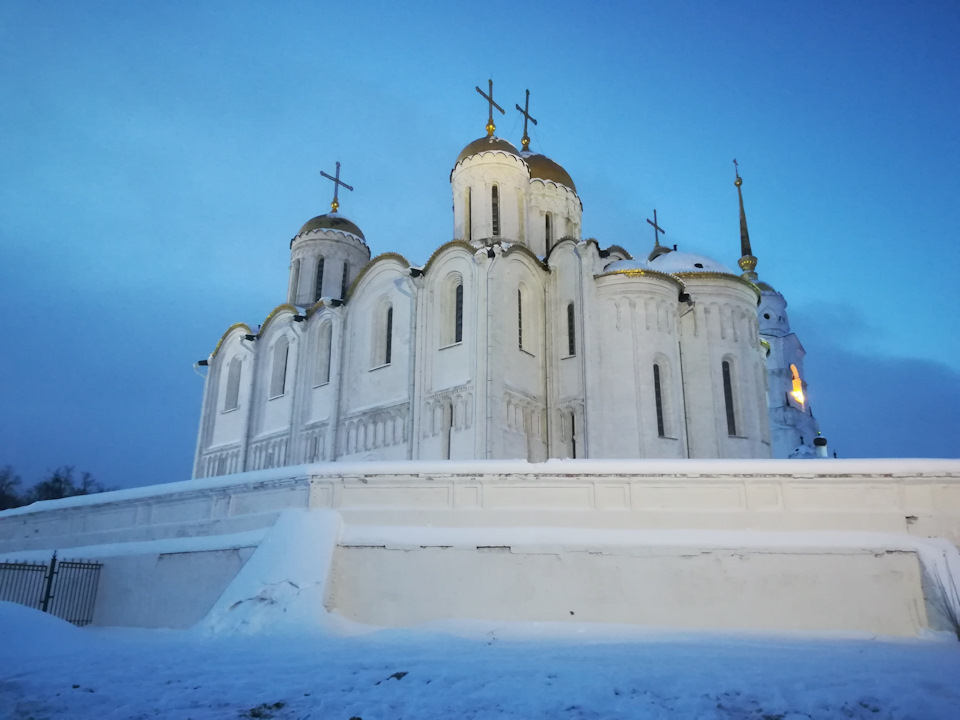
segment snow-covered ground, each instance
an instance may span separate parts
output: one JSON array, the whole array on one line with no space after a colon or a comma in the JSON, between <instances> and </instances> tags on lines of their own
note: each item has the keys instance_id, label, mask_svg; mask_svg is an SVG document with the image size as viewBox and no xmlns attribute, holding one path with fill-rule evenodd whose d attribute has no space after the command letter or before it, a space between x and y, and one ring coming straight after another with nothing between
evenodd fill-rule
<instances>
[{"instance_id":1,"label":"snow-covered ground","mask_svg":"<svg viewBox=\"0 0 960 720\"><path fill-rule=\"evenodd\" d=\"M201 631L75 628L53 617L11 603L0 603L0 718L85 720L166 718L181 720L233 718L274 718L278 720L372 720L406 718L648 718L794 720L849 718L939 720L960 719L960 643L947 636L917 640L847 639L652 633L633 628L535 624L488 627L463 622L432 629L339 634L305 629L300 633L218 634Z\"/></svg>"}]
</instances>

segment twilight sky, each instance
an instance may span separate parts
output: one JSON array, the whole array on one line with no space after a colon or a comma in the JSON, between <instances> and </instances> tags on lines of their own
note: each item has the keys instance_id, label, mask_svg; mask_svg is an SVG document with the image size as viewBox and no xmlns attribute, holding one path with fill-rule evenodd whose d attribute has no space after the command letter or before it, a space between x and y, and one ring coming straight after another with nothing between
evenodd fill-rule
<instances>
[{"instance_id":1,"label":"twilight sky","mask_svg":"<svg viewBox=\"0 0 960 720\"><path fill-rule=\"evenodd\" d=\"M653 241L646 221L656 207L666 243L736 266L740 234L732 158L739 160L757 273L787 296L792 325L806 348L810 403L839 456L960 457L960 232L960 6L955 2L482 2L272 2L7 1L0 6L0 298L5 324L0 356L0 465L12 464L29 485L58 465L73 465L115 488L186 479L191 471L203 382L192 370L234 321L258 325L286 296L290 239L307 219L328 210L332 186L318 174L342 162L342 178L357 189L341 196L341 211L362 227L374 255L396 250L417 266L453 234L449 172L462 146L483 135L487 108L473 88L493 77L496 98L509 114L496 117L497 134L519 146L523 120L513 107L531 90L532 148L560 162L574 178L584 206L582 234L645 256Z\"/></svg>"}]
</instances>

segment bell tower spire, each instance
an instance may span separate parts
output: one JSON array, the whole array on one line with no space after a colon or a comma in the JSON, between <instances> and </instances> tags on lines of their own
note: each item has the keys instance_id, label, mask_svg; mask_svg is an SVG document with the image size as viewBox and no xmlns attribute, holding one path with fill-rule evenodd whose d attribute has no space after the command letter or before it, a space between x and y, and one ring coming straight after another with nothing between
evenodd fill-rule
<instances>
[{"instance_id":1,"label":"bell tower spire","mask_svg":"<svg viewBox=\"0 0 960 720\"><path fill-rule=\"evenodd\" d=\"M743 270L742 277L755 283L759 275L754 271L757 264L757 258L752 253L747 226L741 188L742 184L742 179L739 175L737 162L734 158L735 172L736 176L735 183L738 192L740 219L741 257L738 263L739 267Z\"/></svg>"}]
</instances>

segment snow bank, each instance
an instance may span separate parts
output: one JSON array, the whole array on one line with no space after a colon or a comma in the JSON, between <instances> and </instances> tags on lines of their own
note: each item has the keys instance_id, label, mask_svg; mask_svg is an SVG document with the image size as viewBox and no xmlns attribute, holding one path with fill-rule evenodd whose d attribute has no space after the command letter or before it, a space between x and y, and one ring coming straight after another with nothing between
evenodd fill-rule
<instances>
[{"instance_id":1,"label":"snow bank","mask_svg":"<svg viewBox=\"0 0 960 720\"><path fill-rule=\"evenodd\" d=\"M210 634L301 633L328 627L329 623L323 601L334 550L338 542L341 523L340 513L328 510L287 510L282 513L257 549L196 629Z\"/></svg>"},{"instance_id":2,"label":"snow bank","mask_svg":"<svg viewBox=\"0 0 960 720\"><path fill-rule=\"evenodd\" d=\"M89 634L69 623L45 612L12 602L0 601L0 659L4 660L0 665L6 664L7 660L15 660L27 652L41 648L46 651L68 653L87 644L90 638Z\"/></svg>"}]
</instances>

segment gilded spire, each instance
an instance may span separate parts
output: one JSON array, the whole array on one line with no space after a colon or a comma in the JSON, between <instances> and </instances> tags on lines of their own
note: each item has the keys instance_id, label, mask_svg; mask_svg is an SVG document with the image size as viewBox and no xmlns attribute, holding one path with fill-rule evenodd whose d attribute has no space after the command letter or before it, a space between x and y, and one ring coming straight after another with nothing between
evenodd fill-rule
<instances>
[{"instance_id":1,"label":"gilded spire","mask_svg":"<svg viewBox=\"0 0 960 720\"><path fill-rule=\"evenodd\" d=\"M493 137L496 127L493 121L493 109L495 108L501 112L501 114L505 114L505 112L493 99L493 86L492 79L488 80L489 88L489 94L485 93L476 85L476 91L488 101L489 108L488 121L485 129L487 130L488 137Z\"/></svg>"},{"instance_id":2,"label":"gilded spire","mask_svg":"<svg viewBox=\"0 0 960 720\"><path fill-rule=\"evenodd\" d=\"M742 183L742 179L739 175L737 162L734 158L735 172L736 176L735 185L738 191L740 218L741 257L738 263L739 267L743 270L742 277L754 283L758 278L755 268L757 264L757 258L753 256L750 243L741 189Z\"/></svg>"}]
</instances>

